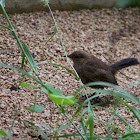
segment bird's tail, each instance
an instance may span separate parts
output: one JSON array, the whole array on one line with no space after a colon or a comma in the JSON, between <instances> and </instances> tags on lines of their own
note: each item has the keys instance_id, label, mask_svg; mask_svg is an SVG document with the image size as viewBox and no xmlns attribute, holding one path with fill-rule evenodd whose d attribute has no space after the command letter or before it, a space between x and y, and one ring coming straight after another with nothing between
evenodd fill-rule
<instances>
[{"instance_id":1,"label":"bird's tail","mask_svg":"<svg viewBox=\"0 0 140 140\"><path fill-rule=\"evenodd\" d=\"M112 65L111 66L111 67L113 71L113 73L117 72L117 71L127 67L135 65L140 64L140 62L135 58L125 58L127 59L123 59L117 62Z\"/></svg>"}]
</instances>

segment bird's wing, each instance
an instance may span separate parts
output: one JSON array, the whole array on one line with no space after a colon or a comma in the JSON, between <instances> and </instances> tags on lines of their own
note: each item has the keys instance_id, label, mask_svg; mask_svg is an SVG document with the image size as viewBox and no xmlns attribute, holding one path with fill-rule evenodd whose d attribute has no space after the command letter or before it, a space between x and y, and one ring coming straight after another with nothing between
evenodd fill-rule
<instances>
[{"instance_id":1,"label":"bird's wing","mask_svg":"<svg viewBox=\"0 0 140 140\"><path fill-rule=\"evenodd\" d=\"M84 64L82 68L82 72L85 77L87 78L86 81L82 81L86 83L100 81L108 82L110 83L117 84L117 82L114 75L112 74L110 70L108 70L105 68L104 68L103 64L102 66L98 66L98 62L95 66L95 64L92 64L92 62L88 62Z\"/></svg>"}]
</instances>

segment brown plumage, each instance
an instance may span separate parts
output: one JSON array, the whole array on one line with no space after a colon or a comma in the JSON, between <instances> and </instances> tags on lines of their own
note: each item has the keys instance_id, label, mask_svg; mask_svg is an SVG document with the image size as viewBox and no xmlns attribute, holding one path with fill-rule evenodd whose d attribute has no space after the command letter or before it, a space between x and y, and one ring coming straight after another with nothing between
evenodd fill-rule
<instances>
[{"instance_id":1,"label":"brown plumage","mask_svg":"<svg viewBox=\"0 0 140 140\"><path fill-rule=\"evenodd\" d=\"M67 56L74 61L74 67L82 81L84 85L85 84L93 82L101 81L110 83L118 85L116 80L115 75L117 71L130 66L140 64L136 58L129 58L123 59L119 61L112 65L108 65L99 59L92 55L84 51L75 51L71 54ZM93 88L104 88L104 86L96 85L98 86L90 86Z\"/></svg>"}]
</instances>

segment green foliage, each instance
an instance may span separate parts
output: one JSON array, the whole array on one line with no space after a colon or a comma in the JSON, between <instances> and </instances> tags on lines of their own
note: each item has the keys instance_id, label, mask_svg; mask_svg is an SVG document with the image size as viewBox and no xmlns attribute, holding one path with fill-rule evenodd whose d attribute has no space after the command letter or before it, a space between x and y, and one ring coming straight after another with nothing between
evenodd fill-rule
<instances>
[{"instance_id":1,"label":"green foliage","mask_svg":"<svg viewBox=\"0 0 140 140\"><path fill-rule=\"evenodd\" d=\"M34 88L38 88L38 87L28 83L19 83L19 86L24 87L29 87Z\"/></svg>"},{"instance_id":2,"label":"green foliage","mask_svg":"<svg viewBox=\"0 0 140 140\"><path fill-rule=\"evenodd\" d=\"M69 96L59 95L53 94L49 94L48 97L55 103L62 106L64 105L71 104L75 104L73 103L77 102L77 98L76 100L74 96Z\"/></svg>"},{"instance_id":3,"label":"green foliage","mask_svg":"<svg viewBox=\"0 0 140 140\"><path fill-rule=\"evenodd\" d=\"M51 93L56 95L60 95L60 96L64 94L58 89L54 88L51 84L47 84L46 86L50 94Z\"/></svg>"},{"instance_id":4,"label":"green foliage","mask_svg":"<svg viewBox=\"0 0 140 140\"><path fill-rule=\"evenodd\" d=\"M48 7L49 3L49 0L40 0L43 1Z\"/></svg>"},{"instance_id":5,"label":"green foliage","mask_svg":"<svg viewBox=\"0 0 140 140\"><path fill-rule=\"evenodd\" d=\"M4 0L0 0L0 6L1 4L4 8L5 7L5 3Z\"/></svg>"},{"instance_id":6,"label":"green foliage","mask_svg":"<svg viewBox=\"0 0 140 140\"><path fill-rule=\"evenodd\" d=\"M114 6L114 8L125 8L131 6L135 6L136 8L136 6L139 7L140 7L140 0L117 0Z\"/></svg>"},{"instance_id":7,"label":"green foliage","mask_svg":"<svg viewBox=\"0 0 140 140\"><path fill-rule=\"evenodd\" d=\"M29 108L27 107L24 107L25 109L30 111L33 112L42 112L45 108L41 106L37 105L34 105Z\"/></svg>"},{"instance_id":8,"label":"green foliage","mask_svg":"<svg viewBox=\"0 0 140 140\"><path fill-rule=\"evenodd\" d=\"M32 55L28 48L25 44L21 45L23 46L23 53L27 59L33 71L37 74L38 70L37 72L37 68Z\"/></svg>"},{"instance_id":9,"label":"green foliage","mask_svg":"<svg viewBox=\"0 0 140 140\"><path fill-rule=\"evenodd\" d=\"M137 118L137 119L140 124L140 110L138 110L138 109L134 107L130 107L130 109L133 113L135 118Z\"/></svg>"},{"instance_id":10,"label":"green foliage","mask_svg":"<svg viewBox=\"0 0 140 140\"><path fill-rule=\"evenodd\" d=\"M0 136L9 136L9 133L6 132L2 130L0 130Z\"/></svg>"},{"instance_id":11,"label":"green foliage","mask_svg":"<svg viewBox=\"0 0 140 140\"><path fill-rule=\"evenodd\" d=\"M88 122L90 135L90 139L93 139L93 129L94 125L93 127L94 121L94 116L92 111L91 108L90 104L88 104Z\"/></svg>"},{"instance_id":12,"label":"green foliage","mask_svg":"<svg viewBox=\"0 0 140 140\"><path fill-rule=\"evenodd\" d=\"M47 94L48 94L48 97L55 103L59 105L63 105L61 106L69 104L73 104L78 101L77 100L74 96L64 96L62 92L58 89L54 88L51 84L47 84L47 86L46 84L47 90L44 88L40 89Z\"/></svg>"}]
</instances>

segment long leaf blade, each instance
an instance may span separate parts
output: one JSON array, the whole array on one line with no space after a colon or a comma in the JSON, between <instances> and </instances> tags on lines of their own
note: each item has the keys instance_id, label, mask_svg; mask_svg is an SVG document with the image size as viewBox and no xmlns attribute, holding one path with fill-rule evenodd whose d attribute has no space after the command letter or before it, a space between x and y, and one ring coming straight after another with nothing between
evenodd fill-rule
<instances>
[{"instance_id":1,"label":"long leaf blade","mask_svg":"<svg viewBox=\"0 0 140 140\"><path fill-rule=\"evenodd\" d=\"M35 63L32 55L28 48L25 44L21 45L23 46L23 52L27 59L31 67L36 74L37 74L38 71L37 70L36 63Z\"/></svg>"}]
</instances>

